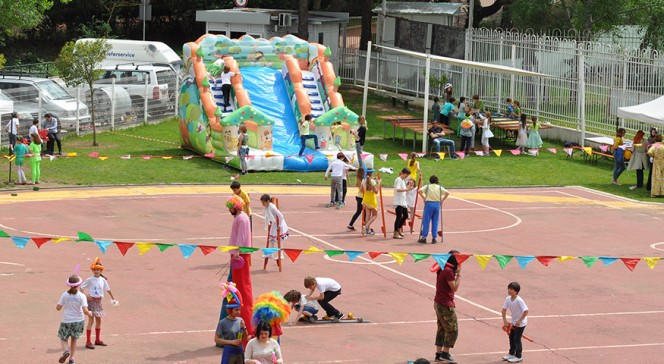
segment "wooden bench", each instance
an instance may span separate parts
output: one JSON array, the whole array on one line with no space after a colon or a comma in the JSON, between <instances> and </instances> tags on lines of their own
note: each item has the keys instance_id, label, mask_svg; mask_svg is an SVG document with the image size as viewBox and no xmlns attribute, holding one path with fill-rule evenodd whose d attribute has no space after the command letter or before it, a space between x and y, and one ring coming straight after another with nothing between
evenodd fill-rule
<instances>
[{"instance_id":1,"label":"wooden bench","mask_svg":"<svg viewBox=\"0 0 664 364\"><path fill-rule=\"evenodd\" d=\"M593 150L592 155L590 159L592 164L597 164L601 159L605 159L609 161L613 162L614 158L613 154L609 154L601 152L597 152Z\"/></svg>"},{"instance_id":2,"label":"wooden bench","mask_svg":"<svg viewBox=\"0 0 664 364\"><path fill-rule=\"evenodd\" d=\"M396 129L398 128L402 129L402 145L405 145L407 131L413 131L413 152L416 148L417 134L422 134L423 128L423 120L420 118L416 118L409 116L405 118L398 117L394 118L382 117L385 123L385 124L390 123L393 127L393 140L396 140ZM443 130L446 134L450 135L454 135L454 131L447 126L443 126ZM431 126L434 120L428 120L427 129ZM385 128L384 130L384 138L385 136Z\"/></svg>"},{"instance_id":3,"label":"wooden bench","mask_svg":"<svg viewBox=\"0 0 664 364\"><path fill-rule=\"evenodd\" d=\"M415 97L407 95L395 93L387 91L380 90L376 90L374 91L377 95L389 98L391 98L393 107L394 106L396 106L397 101L401 101L404 105L404 109L408 109L408 105L410 101L411 102L415 100Z\"/></svg>"}]
</instances>

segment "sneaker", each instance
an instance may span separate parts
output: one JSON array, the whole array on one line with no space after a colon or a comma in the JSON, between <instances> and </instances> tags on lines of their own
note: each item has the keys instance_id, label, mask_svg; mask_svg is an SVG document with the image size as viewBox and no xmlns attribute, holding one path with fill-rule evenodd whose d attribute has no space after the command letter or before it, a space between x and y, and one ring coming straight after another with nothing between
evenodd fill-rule
<instances>
[{"instance_id":1,"label":"sneaker","mask_svg":"<svg viewBox=\"0 0 664 364\"><path fill-rule=\"evenodd\" d=\"M426 244L426 238L425 238L421 236L420 237L417 242L422 244Z\"/></svg>"},{"instance_id":2,"label":"sneaker","mask_svg":"<svg viewBox=\"0 0 664 364\"><path fill-rule=\"evenodd\" d=\"M341 202L340 204L337 204L336 207L337 210L341 208L342 206Z\"/></svg>"},{"instance_id":3,"label":"sneaker","mask_svg":"<svg viewBox=\"0 0 664 364\"><path fill-rule=\"evenodd\" d=\"M519 357L514 356L506 361L509 361L507 362L514 363L521 362L523 359Z\"/></svg>"},{"instance_id":4,"label":"sneaker","mask_svg":"<svg viewBox=\"0 0 664 364\"><path fill-rule=\"evenodd\" d=\"M69 350L65 350L62 354L60 358L59 359L59 363L64 363L69 356L70 356L70 352Z\"/></svg>"},{"instance_id":5,"label":"sneaker","mask_svg":"<svg viewBox=\"0 0 664 364\"><path fill-rule=\"evenodd\" d=\"M357 230L353 227L355 226L349 225L347 227L348 230L354 231Z\"/></svg>"},{"instance_id":6,"label":"sneaker","mask_svg":"<svg viewBox=\"0 0 664 364\"><path fill-rule=\"evenodd\" d=\"M344 316L344 314L340 312L338 312L334 317L332 321L335 322L339 322Z\"/></svg>"},{"instance_id":7,"label":"sneaker","mask_svg":"<svg viewBox=\"0 0 664 364\"><path fill-rule=\"evenodd\" d=\"M397 232L396 231L393 235L393 239L403 239L403 237Z\"/></svg>"},{"instance_id":8,"label":"sneaker","mask_svg":"<svg viewBox=\"0 0 664 364\"><path fill-rule=\"evenodd\" d=\"M68 363L71 364L75 364L75 361L72 359L70 359Z\"/></svg>"},{"instance_id":9,"label":"sneaker","mask_svg":"<svg viewBox=\"0 0 664 364\"><path fill-rule=\"evenodd\" d=\"M441 354L444 352L436 352L435 355L434 362L441 362L444 360L441 358Z\"/></svg>"},{"instance_id":10,"label":"sneaker","mask_svg":"<svg viewBox=\"0 0 664 364\"><path fill-rule=\"evenodd\" d=\"M431 242L431 244L436 244L437 242L436 238L433 238Z\"/></svg>"},{"instance_id":11,"label":"sneaker","mask_svg":"<svg viewBox=\"0 0 664 364\"><path fill-rule=\"evenodd\" d=\"M503 356L502 359L504 361L508 361L513 358L514 358L516 357L510 354Z\"/></svg>"},{"instance_id":12,"label":"sneaker","mask_svg":"<svg viewBox=\"0 0 664 364\"><path fill-rule=\"evenodd\" d=\"M346 204L342 202L338 205L341 207L344 207L345 205Z\"/></svg>"},{"instance_id":13,"label":"sneaker","mask_svg":"<svg viewBox=\"0 0 664 364\"><path fill-rule=\"evenodd\" d=\"M636 186L632 186L628 188L631 190L634 190L638 187Z\"/></svg>"},{"instance_id":14,"label":"sneaker","mask_svg":"<svg viewBox=\"0 0 664 364\"><path fill-rule=\"evenodd\" d=\"M318 320L318 318L315 314L309 317L309 321L312 323L316 323Z\"/></svg>"},{"instance_id":15,"label":"sneaker","mask_svg":"<svg viewBox=\"0 0 664 364\"><path fill-rule=\"evenodd\" d=\"M92 343L88 343L84 346L88 349L95 349L95 347Z\"/></svg>"},{"instance_id":16,"label":"sneaker","mask_svg":"<svg viewBox=\"0 0 664 364\"><path fill-rule=\"evenodd\" d=\"M441 362L442 361L448 363L455 364L457 363L455 359L451 356L451 354L445 352L441 352L440 355Z\"/></svg>"},{"instance_id":17,"label":"sneaker","mask_svg":"<svg viewBox=\"0 0 664 364\"><path fill-rule=\"evenodd\" d=\"M372 229L365 234L371 236L375 235L375 231L374 233L373 229Z\"/></svg>"}]
</instances>

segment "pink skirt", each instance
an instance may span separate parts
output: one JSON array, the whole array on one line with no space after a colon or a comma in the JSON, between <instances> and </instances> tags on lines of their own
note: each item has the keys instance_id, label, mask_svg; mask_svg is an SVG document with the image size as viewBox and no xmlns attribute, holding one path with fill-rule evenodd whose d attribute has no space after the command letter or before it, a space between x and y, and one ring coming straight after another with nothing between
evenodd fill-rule
<instances>
[{"instance_id":1,"label":"pink skirt","mask_svg":"<svg viewBox=\"0 0 664 364\"><path fill-rule=\"evenodd\" d=\"M102 297L89 297L88 300L88 310L92 313L94 317L100 317L100 318L105 316L105 312L102 306Z\"/></svg>"}]
</instances>

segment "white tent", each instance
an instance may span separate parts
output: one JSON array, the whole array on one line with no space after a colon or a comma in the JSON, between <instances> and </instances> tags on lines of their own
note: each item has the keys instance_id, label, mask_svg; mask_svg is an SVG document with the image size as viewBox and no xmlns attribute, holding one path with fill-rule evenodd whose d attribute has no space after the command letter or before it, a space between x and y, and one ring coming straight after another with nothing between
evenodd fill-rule
<instances>
[{"instance_id":1,"label":"white tent","mask_svg":"<svg viewBox=\"0 0 664 364\"><path fill-rule=\"evenodd\" d=\"M648 124L652 124L664 126L664 96L656 99L642 104L618 108L617 116L622 118L636 120Z\"/></svg>"}]
</instances>

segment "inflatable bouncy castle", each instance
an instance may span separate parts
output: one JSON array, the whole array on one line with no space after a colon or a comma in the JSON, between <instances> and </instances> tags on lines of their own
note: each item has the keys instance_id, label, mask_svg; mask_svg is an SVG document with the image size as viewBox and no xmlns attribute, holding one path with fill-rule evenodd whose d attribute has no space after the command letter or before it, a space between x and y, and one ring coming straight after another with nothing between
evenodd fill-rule
<instances>
[{"instance_id":1,"label":"inflatable bouncy castle","mask_svg":"<svg viewBox=\"0 0 664 364\"><path fill-rule=\"evenodd\" d=\"M245 35L236 40L222 35L206 34L194 42L186 43L183 48L186 73L181 85L179 105L179 119L181 146L239 169L238 138L240 125L246 125L250 150L247 162L248 170L259 171L277 170L300 171L324 171L340 150L347 156L351 164L358 165L358 158L362 158L369 169L373 166L373 155L367 153L357 156L353 134L359 125L357 114L345 107L342 96L338 92L340 81L328 59L331 54L329 48L315 43L309 43L291 35L264 40ZM313 139L307 140L305 152L299 157L300 141L298 122L308 113L314 117L309 133L317 135L320 149L315 151ZM220 74L225 65L235 74L231 79L232 88L225 113ZM335 136L341 136L340 140L333 140L331 130L334 123Z\"/></svg>"}]
</instances>

